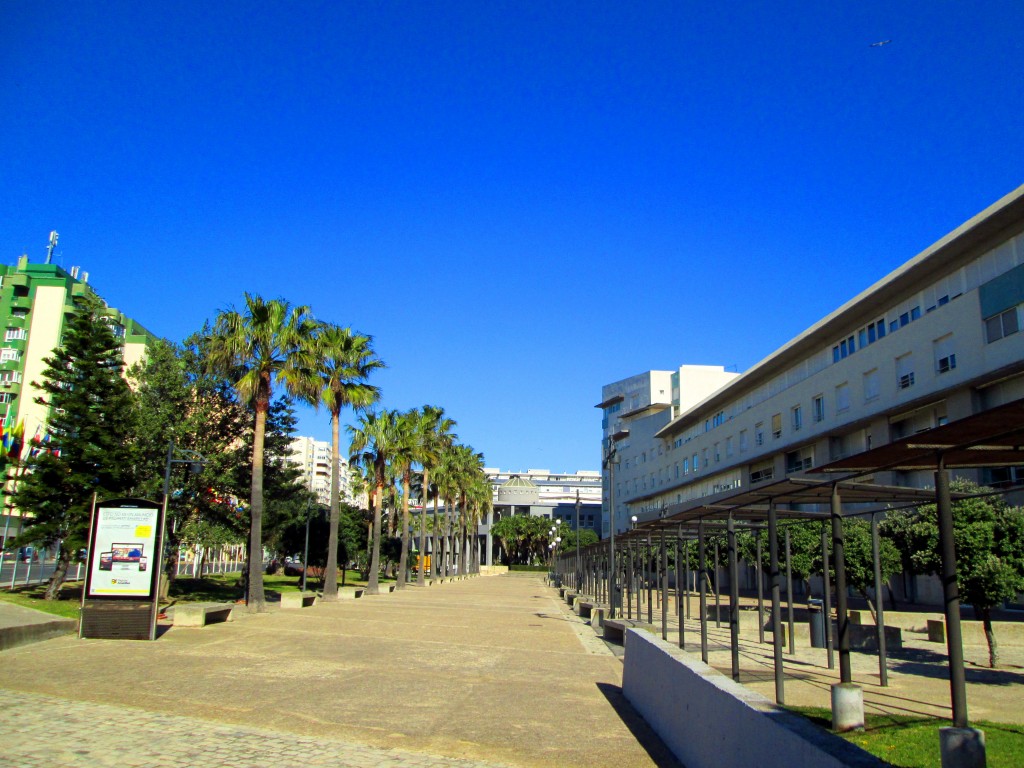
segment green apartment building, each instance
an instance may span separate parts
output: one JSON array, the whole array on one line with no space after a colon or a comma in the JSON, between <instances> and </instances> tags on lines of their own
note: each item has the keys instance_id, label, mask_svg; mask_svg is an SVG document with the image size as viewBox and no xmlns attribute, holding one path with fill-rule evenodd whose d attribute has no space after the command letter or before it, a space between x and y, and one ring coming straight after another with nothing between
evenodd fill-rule
<instances>
[{"instance_id":1,"label":"green apartment building","mask_svg":"<svg viewBox=\"0 0 1024 768\"><path fill-rule=\"evenodd\" d=\"M54 264L30 263L27 256L20 256L16 266L0 265L0 320L4 339L0 347L0 423L9 429L24 422L26 443L36 435L45 436L49 408L34 402L43 392L32 384L41 380L45 366L44 360L59 346L66 320L74 309L74 298L94 290L87 284L88 274L73 266L69 272ZM156 338L137 322L108 307L107 316L115 334L123 340L125 370L144 358L147 345ZM14 535L18 529L17 512L8 522L6 506L0 522L0 534Z\"/></svg>"}]
</instances>

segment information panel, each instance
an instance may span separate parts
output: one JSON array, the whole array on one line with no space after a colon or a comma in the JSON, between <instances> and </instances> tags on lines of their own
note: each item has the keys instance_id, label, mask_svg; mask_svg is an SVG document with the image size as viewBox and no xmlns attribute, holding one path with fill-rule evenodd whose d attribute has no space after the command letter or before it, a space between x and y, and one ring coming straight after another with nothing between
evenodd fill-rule
<instances>
[{"instance_id":1,"label":"information panel","mask_svg":"<svg viewBox=\"0 0 1024 768\"><path fill-rule=\"evenodd\" d=\"M86 596L90 598L121 597L144 600L153 598L156 583L155 574L158 567L157 541L160 530L160 507L152 502L124 499L104 503L97 507L90 544L88 579Z\"/></svg>"}]
</instances>

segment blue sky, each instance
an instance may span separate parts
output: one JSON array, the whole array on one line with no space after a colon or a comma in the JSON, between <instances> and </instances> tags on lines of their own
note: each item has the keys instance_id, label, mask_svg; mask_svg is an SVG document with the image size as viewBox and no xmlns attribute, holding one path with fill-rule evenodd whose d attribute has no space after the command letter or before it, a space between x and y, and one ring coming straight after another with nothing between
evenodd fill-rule
<instances>
[{"instance_id":1,"label":"blue sky","mask_svg":"<svg viewBox=\"0 0 1024 768\"><path fill-rule=\"evenodd\" d=\"M43 260L49 230L60 231L59 264L82 266L103 298L161 335L178 341L248 291L310 305L318 317L370 332L389 368L377 378L388 408L441 404L458 422L457 434L501 468L598 469L601 385L639 372L687 363L727 365L741 371L1024 181L1024 79L1020 75L1024 2L647 2L395 2L0 3L0 261ZM302 416L302 433L328 438L328 417L309 411Z\"/></svg>"}]
</instances>

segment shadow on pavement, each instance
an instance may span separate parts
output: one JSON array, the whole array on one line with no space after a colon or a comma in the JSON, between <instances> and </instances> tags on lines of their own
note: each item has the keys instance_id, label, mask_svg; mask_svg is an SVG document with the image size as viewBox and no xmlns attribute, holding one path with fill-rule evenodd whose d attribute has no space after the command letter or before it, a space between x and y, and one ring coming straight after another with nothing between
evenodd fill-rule
<instances>
[{"instance_id":1,"label":"shadow on pavement","mask_svg":"<svg viewBox=\"0 0 1024 768\"><path fill-rule=\"evenodd\" d=\"M671 752L660 738L626 700L620 687L605 683L597 683L597 687L654 763L658 768L684 768Z\"/></svg>"}]
</instances>

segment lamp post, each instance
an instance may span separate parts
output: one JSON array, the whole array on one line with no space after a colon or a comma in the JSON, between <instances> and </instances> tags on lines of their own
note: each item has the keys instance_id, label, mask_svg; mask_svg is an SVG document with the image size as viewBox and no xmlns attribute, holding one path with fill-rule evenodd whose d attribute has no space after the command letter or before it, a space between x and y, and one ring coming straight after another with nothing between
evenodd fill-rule
<instances>
[{"instance_id":1,"label":"lamp post","mask_svg":"<svg viewBox=\"0 0 1024 768\"><path fill-rule=\"evenodd\" d=\"M578 592L583 592L583 586L582 582L583 578L582 563L580 547L580 514L581 504L579 490L577 490L575 504L576 545L576 579Z\"/></svg>"},{"instance_id":2,"label":"lamp post","mask_svg":"<svg viewBox=\"0 0 1024 768\"><path fill-rule=\"evenodd\" d=\"M618 462L617 451L617 443L629 436L629 429L623 429L611 435L608 440L604 465L609 471L609 549L608 580L609 618L615 618L616 614L615 575L615 494L614 471L615 466Z\"/></svg>"},{"instance_id":3,"label":"lamp post","mask_svg":"<svg viewBox=\"0 0 1024 768\"><path fill-rule=\"evenodd\" d=\"M168 508L172 465L176 463L188 464L191 473L200 474L206 461L202 454L188 449L176 448L173 439L169 441L166 462L163 489L163 510L160 534L160 560L157 564L157 573L161 574L163 566L163 554L166 547L166 520ZM174 458L175 452L184 455L184 458ZM198 579L202 574L192 574ZM178 564L176 557L175 568Z\"/></svg>"}]
</instances>

